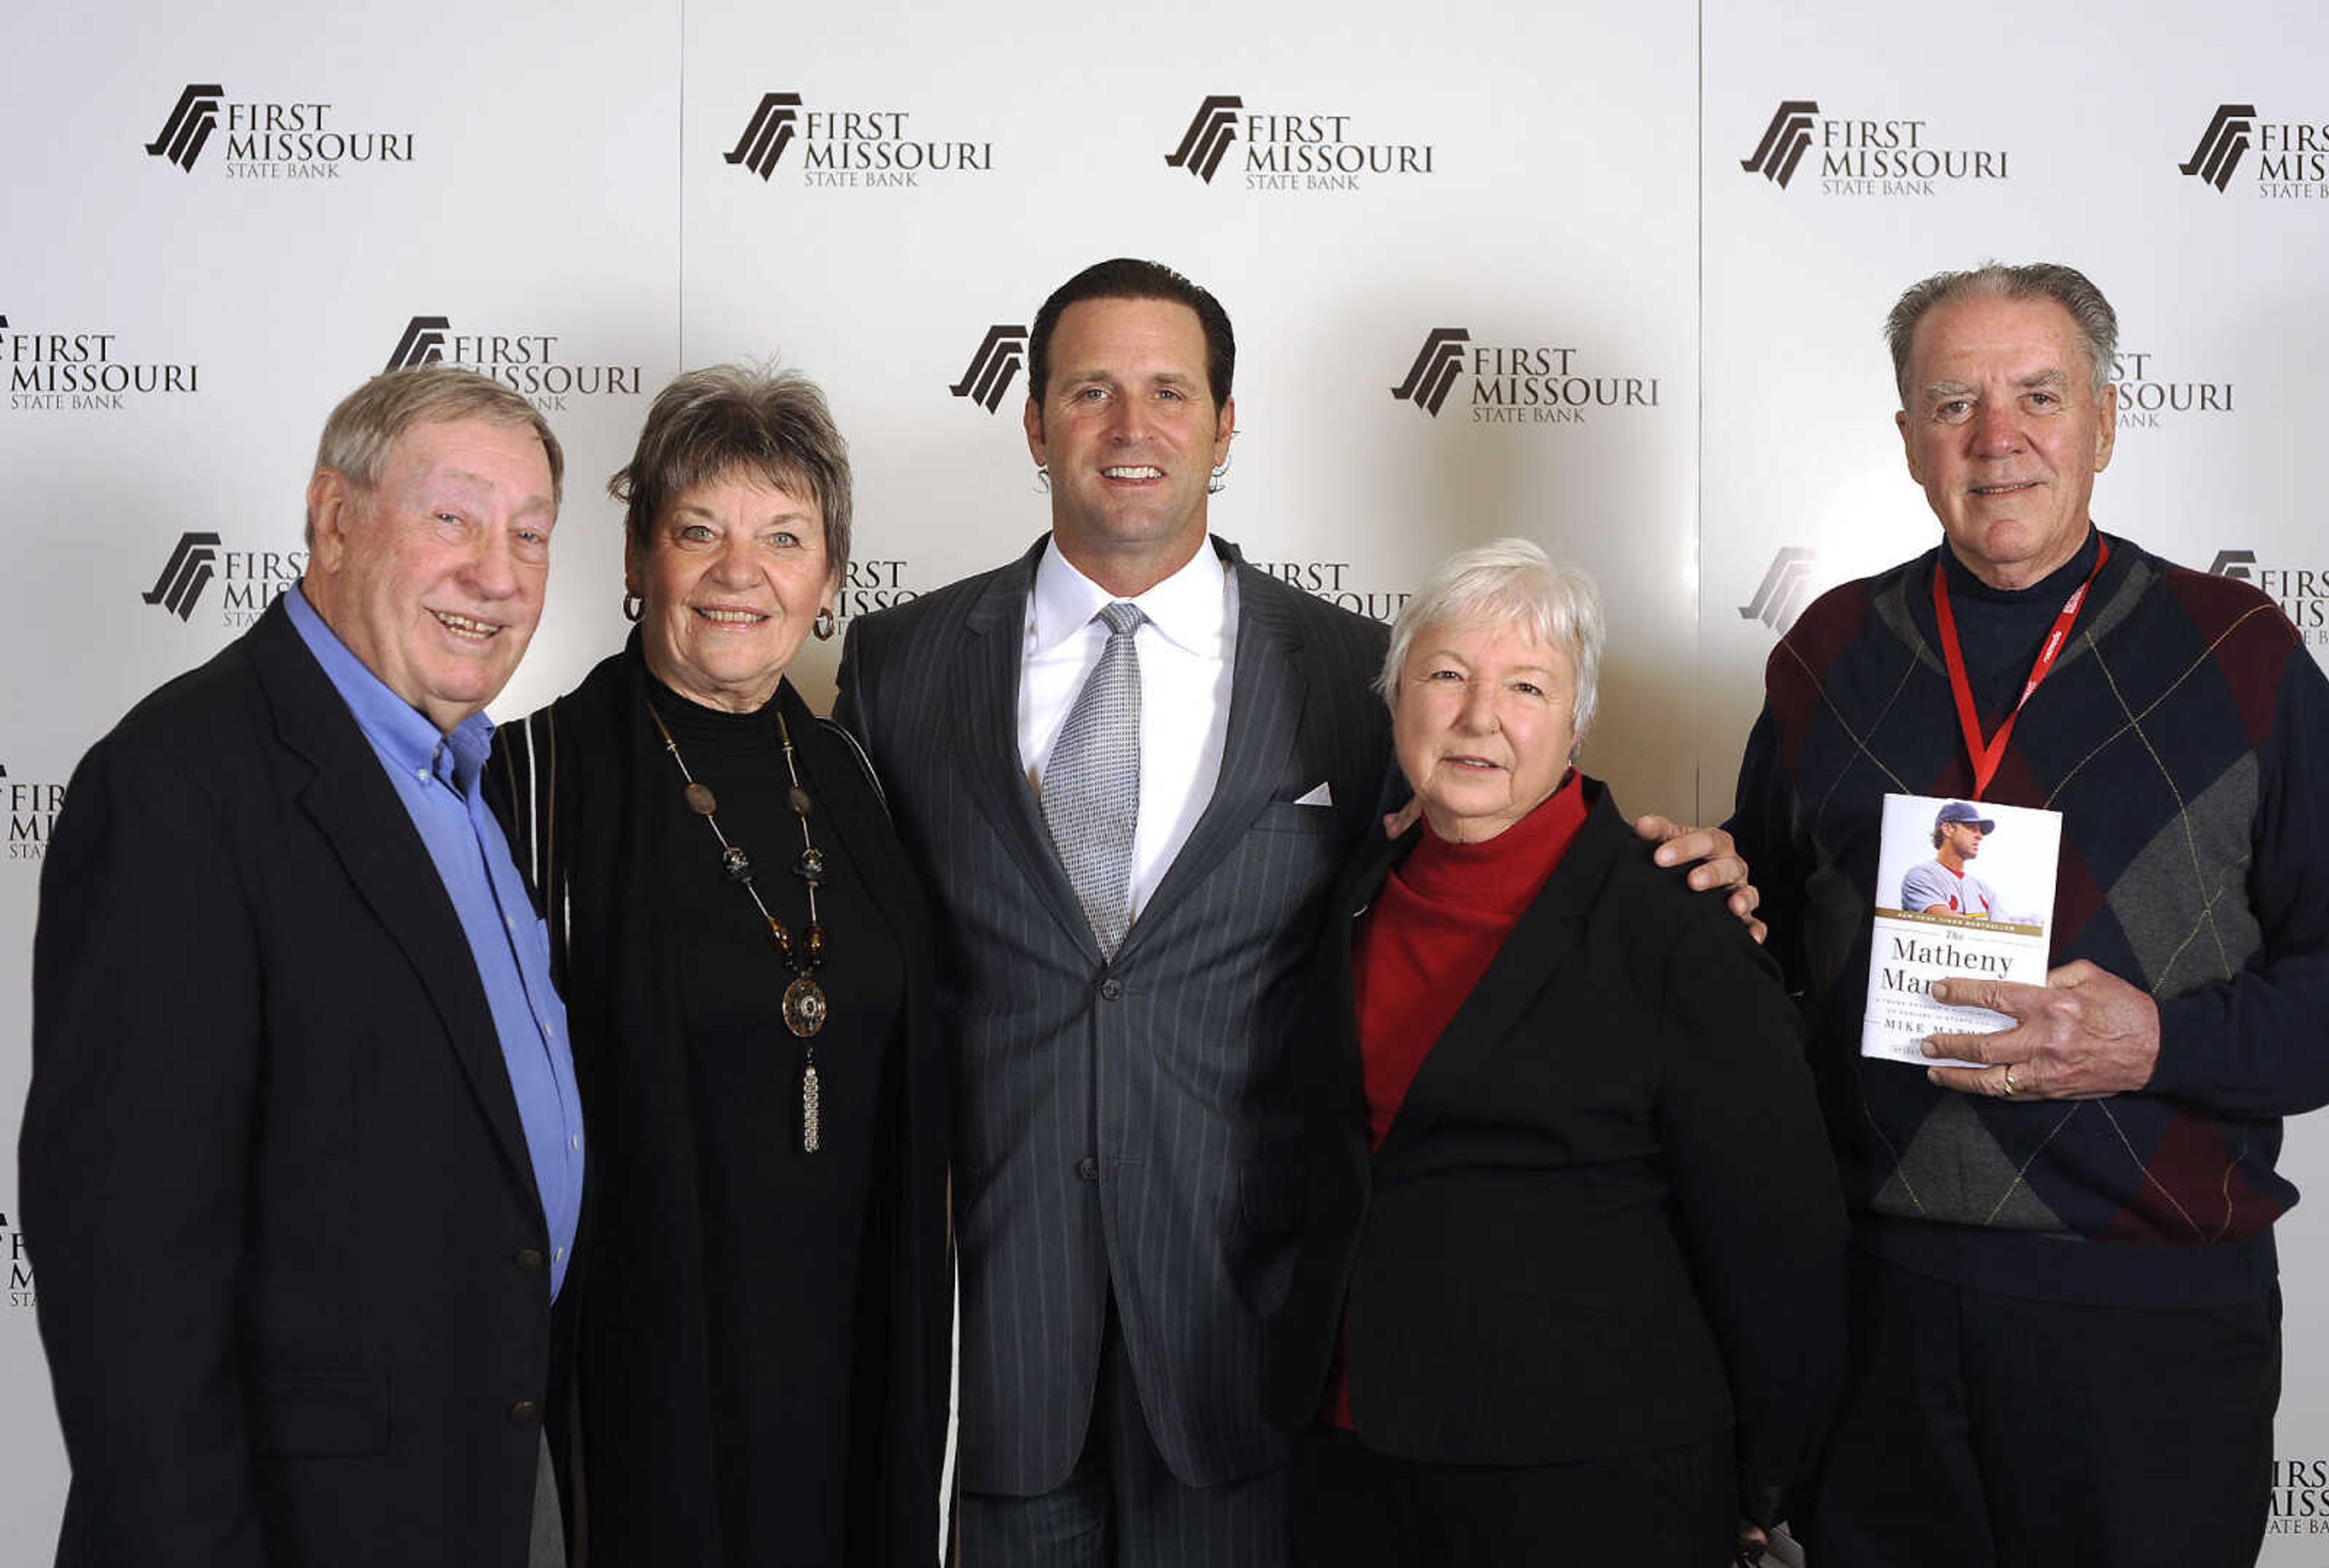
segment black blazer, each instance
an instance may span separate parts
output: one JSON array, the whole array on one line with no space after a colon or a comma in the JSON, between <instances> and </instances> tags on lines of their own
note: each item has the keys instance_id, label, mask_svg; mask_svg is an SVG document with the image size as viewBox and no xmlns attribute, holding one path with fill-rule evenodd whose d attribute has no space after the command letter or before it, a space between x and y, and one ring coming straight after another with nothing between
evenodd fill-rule
<instances>
[{"instance_id":1,"label":"black blazer","mask_svg":"<svg viewBox=\"0 0 2329 1568\"><path fill-rule=\"evenodd\" d=\"M1290 1430L1318 1418L1331 1355L1347 1317L1349 1397L1357 1434L1379 1452L1423 1461L1531 1464L1617 1457L1703 1438L1738 1423L1746 1495L1804 1476L1834 1397L1843 1355L1843 1204L1790 1004L1771 965L1717 898L1688 892L1678 872L1659 871L1598 782L1587 780L1589 818L1421 1066L1381 1149L1371 1157L1352 997L1353 923L1421 832L1363 849L1335 893L1318 949L1323 1021L1298 1046L1308 1103L1309 1214L1291 1298L1270 1324L1268 1414Z\"/></svg>"},{"instance_id":2,"label":"black blazer","mask_svg":"<svg viewBox=\"0 0 2329 1568\"><path fill-rule=\"evenodd\" d=\"M33 1071L19 1148L24 1228L39 1278L39 1318L72 1475L57 1557L66 1564L522 1564L527 1553L550 1335L549 1240L498 1039L456 912L380 761L278 602L244 638L137 705L75 770L43 868L33 969Z\"/></svg>"}]
</instances>

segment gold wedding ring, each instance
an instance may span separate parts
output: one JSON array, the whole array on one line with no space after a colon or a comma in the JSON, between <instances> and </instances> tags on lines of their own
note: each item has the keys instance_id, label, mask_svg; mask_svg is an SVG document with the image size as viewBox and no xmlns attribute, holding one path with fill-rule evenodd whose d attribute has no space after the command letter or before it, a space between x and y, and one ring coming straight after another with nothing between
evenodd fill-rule
<instances>
[{"instance_id":1,"label":"gold wedding ring","mask_svg":"<svg viewBox=\"0 0 2329 1568\"><path fill-rule=\"evenodd\" d=\"M2008 1063L2004 1078L2004 1097L2011 1098L2015 1095L2016 1088L2013 1079L2013 1064Z\"/></svg>"}]
</instances>

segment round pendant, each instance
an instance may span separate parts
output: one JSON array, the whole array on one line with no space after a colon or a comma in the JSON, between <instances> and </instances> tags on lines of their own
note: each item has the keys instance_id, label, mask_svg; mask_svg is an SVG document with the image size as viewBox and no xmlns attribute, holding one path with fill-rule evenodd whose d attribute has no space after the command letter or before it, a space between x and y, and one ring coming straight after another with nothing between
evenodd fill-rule
<instances>
[{"instance_id":1,"label":"round pendant","mask_svg":"<svg viewBox=\"0 0 2329 1568\"><path fill-rule=\"evenodd\" d=\"M812 977L802 975L795 978L787 988L782 997L782 1014L787 1027L796 1037L805 1039L816 1035L826 1020L827 1001L824 992Z\"/></svg>"}]
</instances>

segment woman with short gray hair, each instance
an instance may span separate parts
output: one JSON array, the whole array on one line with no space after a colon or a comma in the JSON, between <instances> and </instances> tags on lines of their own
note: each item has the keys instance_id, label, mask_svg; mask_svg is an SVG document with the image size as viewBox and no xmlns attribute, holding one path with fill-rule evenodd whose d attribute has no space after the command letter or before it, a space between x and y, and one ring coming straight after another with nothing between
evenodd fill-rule
<instances>
[{"instance_id":1,"label":"woman with short gray hair","mask_svg":"<svg viewBox=\"0 0 2329 1568\"><path fill-rule=\"evenodd\" d=\"M845 733L810 712L787 675L806 638L832 637L851 541L848 452L819 388L798 373L721 365L680 374L655 398L631 460L608 484L625 507L624 609L636 629L574 692L497 734L493 784L519 864L546 911L591 1138L589 1185L574 1297L575 1478L593 1568L665 1563L932 1568L948 1374L948 1129L928 909L862 752Z\"/></svg>"},{"instance_id":2,"label":"woman with short gray hair","mask_svg":"<svg viewBox=\"0 0 2329 1568\"><path fill-rule=\"evenodd\" d=\"M1425 628L1501 621L1520 627L1538 644L1565 649L1575 673L1576 693L1573 729L1579 742L1596 714L1606 627L1598 589L1589 576L1553 562L1541 547L1527 540L1503 538L1449 557L1403 606L1395 621L1375 689L1396 712L1400 675L1418 633Z\"/></svg>"},{"instance_id":3,"label":"woman with short gray hair","mask_svg":"<svg viewBox=\"0 0 2329 1568\"><path fill-rule=\"evenodd\" d=\"M1769 960L1723 906L1657 867L1600 784L1572 766L1597 707L1606 628L1594 584L1527 541L1506 539L1451 557L1400 612L1379 685L1392 713L1395 755L1422 808L1407 832L1362 850L1327 908L1319 956L1321 1025L1294 1046L1306 1116L1311 1199L1291 1291L1271 1323L1267 1409L1297 1434L1297 1530L1306 1560L1343 1564L1608 1563L1711 1568L1779 1518L1784 1490L1807 1475L1839 1380L1843 1343L1843 1207L1791 1005Z\"/></svg>"}]
</instances>

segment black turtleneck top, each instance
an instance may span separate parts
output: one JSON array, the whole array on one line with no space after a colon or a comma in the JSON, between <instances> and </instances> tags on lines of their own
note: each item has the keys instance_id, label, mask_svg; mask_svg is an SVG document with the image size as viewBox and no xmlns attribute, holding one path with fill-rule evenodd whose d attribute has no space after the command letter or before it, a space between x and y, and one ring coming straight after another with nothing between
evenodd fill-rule
<instances>
[{"instance_id":1,"label":"black turtleneck top","mask_svg":"<svg viewBox=\"0 0 2329 1568\"><path fill-rule=\"evenodd\" d=\"M2100 538L2090 524L2082 547L2069 562L2027 590L2009 590L1987 586L1961 562L1946 542L1938 554L1947 583L1969 685L1987 738L2012 711L2048 633L2064 604L2093 569ZM1928 590L1909 595L1911 614L1937 655L1941 649L1939 635ZM2092 606L2081 606L2081 619L2092 613Z\"/></svg>"},{"instance_id":2,"label":"black turtleneck top","mask_svg":"<svg viewBox=\"0 0 2329 1568\"><path fill-rule=\"evenodd\" d=\"M875 1204L870 1185L888 1158L873 1148L897 1082L891 1052L905 982L900 950L829 817L812 815L809 833L827 868L816 899L830 952L816 976L829 998L829 1020L812 1042L821 1090L821 1152L802 1150L802 1083L808 1051L783 1025L779 1002L794 974L774 947L746 889L725 880L712 829L684 804L680 770L674 765L650 829L661 834L677 1011L686 1050L704 1251L709 1365L724 1372L713 1383L724 1539L731 1563L837 1563L844 1529L845 1456L864 1440L834 1440L850 1428L854 1327L879 1320L880 1303L860 1300L864 1228ZM649 694L695 779L715 792L720 829L750 855L762 902L799 937L809 922L806 886L791 869L803 846L777 728L778 698L750 715L705 709L649 680Z\"/></svg>"}]
</instances>

